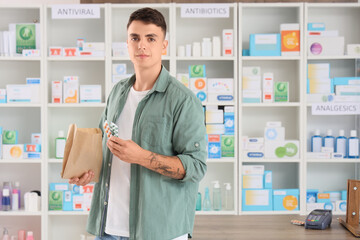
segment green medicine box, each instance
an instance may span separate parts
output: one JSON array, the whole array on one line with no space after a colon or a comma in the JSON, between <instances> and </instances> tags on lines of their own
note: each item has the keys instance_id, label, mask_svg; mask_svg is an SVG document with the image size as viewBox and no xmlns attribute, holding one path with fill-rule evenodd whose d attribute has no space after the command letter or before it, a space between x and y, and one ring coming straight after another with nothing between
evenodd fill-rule
<instances>
[{"instance_id":1,"label":"green medicine box","mask_svg":"<svg viewBox=\"0 0 360 240\"><path fill-rule=\"evenodd\" d=\"M234 139L234 135L222 135L221 138L221 157L234 157L234 152L235 146Z\"/></svg>"},{"instance_id":2,"label":"green medicine box","mask_svg":"<svg viewBox=\"0 0 360 240\"><path fill-rule=\"evenodd\" d=\"M2 136L3 144L18 144L18 131L14 130L4 130Z\"/></svg>"},{"instance_id":3,"label":"green medicine box","mask_svg":"<svg viewBox=\"0 0 360 240\"><path fill-rule=\"evenodd\" d=\"M190 78L202 77L206 77L206 69L205 65L190 65L189 68L189 72Z\"/></svg>"},{"instance_id":4,"label":"green medicine box","mask_svg":"<svg viewBox=\"0 0 360 240\"><path fill-rule=\"evenodd\" d=\"M274 85L274 101L277 102L288 102L289 100L289 82L275 82Z\"/></svg>"},{"instance_id":5,"label":"green medicine box","mask_svg":"<svg viewBox=\"0 0 360 240\"><path fill-rule=\"evenodd\" d=\"M49 210L63 210L63 191L49 191Z\"/></svg>"}]
</instances>

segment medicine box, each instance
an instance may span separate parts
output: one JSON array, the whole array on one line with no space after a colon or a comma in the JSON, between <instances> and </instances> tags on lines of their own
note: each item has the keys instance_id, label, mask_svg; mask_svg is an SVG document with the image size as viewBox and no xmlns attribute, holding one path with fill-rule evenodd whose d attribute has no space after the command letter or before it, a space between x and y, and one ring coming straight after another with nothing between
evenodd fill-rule
<instances>
[{"instance_id":1,"label":"medicine box","mask_svg":"<svg viewBox=\"0 0 360 240\"><path fill-rule=\"evenodd\" d=\"M261 103L262 91L260 90L243 90L242 101L244 103Z\"/></svg>"},{"instance_id":2,"label":"medicine box","mask_svg":"<svg viewBox=\"0 0 360 240\"><path fill-rule=\"evenodd\" d=\"M221 148L220 135L208 135L208 158L217 159L221 158Z\"/></svg>"},{"instance_id":3,"label":"medicine box","mask_svg":"<svg viewBox=\"0 0 360 240\"><path fill-rule=\"evenodd\" d=\"M52 190L55 191L65 191L69 190L69 184L67 183L50 183L49 186L49 190L52 191Z\"/></svg>"},{"instance_id":4,"label":"medicine box","mask_svg":"<svg viewBox=\"0 0 360 240\"><path fill-rule=\"evenodd\" d=\"M234 36L233 29L223 29L222 35L223 37L223 56L233 56L234 46Z\"/></svg>"},{"instance_id":5,"label":"medicine box","mask_svg":"<svg viewBox=\"0 0 360 240\"><path fill-rule=\"evenodd\" d=\"M266 141L265 144L265 158L274 159L285 158L289 158L298 159L299 157L299 141L297 140L286 140L284 141Z\"/></svg>"},{"instance_id":6,"label":"medicine box","mask_svg":"<svg viewBox=\"0 0 360 240\"><path fill-rule=\"evenodd\" d=\"M41 157L41 153L39 152L24 152L23 154L23 158L26 159L40 159Z\"/></svg>"},{"instance_id":7,"label":"medicine box","mask_svg":"<svg viewBox=\"0 0 360 240\"><path fill-rule=\"evenodd\" d=\"M18 131L16 130L3 130L2 135L2 143L5 144L18 144Z\"/></svg>"},{"instance_id":8,"label":"medicine box","mask_svg":"<svg viewBox=\"0 0 360 240\"><path fill-rule=\"evenodd\" d=\"M318 193L317 196L317 202L322 203L332 202L330 200L330 194L328 193Z\"/></svg>"},{"instance_id":9,"label":"medicine box","mask_svg":"<svg viewBox=\"0 0 360 240\"><path fill-rule=\"evenodd\" d=\"M312 94L331 94L332 92L332 79L328 78L313 78L308 80L309 88L309 93Z\"/></svg>"},{"instance_id":10,"label":"medicine box","mask_svg":"<svg viewBox=\"0 0 360 240\"><path fill-rule=\"evenodd\" d=\"M264 184L263 179L264 179L264 175L243 175L242 180L242 188L245 189L262 189L264 188Z\"/></svg>"},{"instance_id":11,"label":"medicine box","mask_svg":"<svg viewBox=\"0 0 360 240\"><path fill-rule=\"evenodd\" d=\"M312 38L308 38L307 48L308 56L340 56L344 55L344 37L310 37Z\"/></svg>"},{"instance_id":12,"label":"medicine box","mask_svg":"<svg viewBox=\"0 0 360 240\"><path fill-rule=\"evenodd\" d=\"M206 126L206 130L207 134L225 134L225 128L224 124L207 124Z\"/></svg>"},{"instance_id":13,"label":"medicine box","mask_svg":"<svg viewBox=\"0 0 360 240\"><path fill-rule=\"evenodd\" d=\"M122 75L127 74L127 65L124 63L115 63L117 64L113 64L113 70L112 74L115 75Z\"/></svg>"},{"instance_id":14,"label":"medicine box","mask_svg":"<svg viewBox=\"0 0 360 240\"><path fill-rule=\"evenodd\" d=\"M244 147L244 156L250 158L260 158L264 157L264 138L246 138L246 142L245 143L246 147Z\"/></svg>"},{"instance_id":15,"label":"medicine box","mask_svg":"<svg viewBox=\"0 0 360 240\"><path fill-rule=\"evenodd\" d=\"M306 206L306 211L309 212L310 212L316 209L324 209L324 207L325 203L307 203Z\"/></svg>"},{"instance_id":16,"label":"medicine box","mask_svg":"<svg viewBox=\"0 0 360 240\"><path fill-rule=\"evenodd\" d=\"M31 136L31 144L40 144L40 146L42 142L41 139L41 133L32 133Z\"/></svg>"},{"instance_id":17,"label":"medicine box","mask_svg":"<svg viewBox=\"0 0 360 240\"><path fill-rule=\"evenodd\" d=\"M250 56L281 56L281 38L280 34L250 34L250 38L249 42L250 48Z\"/></svg>"},{"instance_id":18,"label":"medicine box","mask_svg":"<svg viewBox=\"0 0 360 240\"><path fill-rule=\"evenodd\" d=\"M234 157L235 146L234 135L222 135L221 138L221 157Z\"/></svg>"},{"instance_id":19,"label":"medicine box","mask_svg":"<svg viewBox=\"0 0 360 240\"><path fill-rule=\"evenodd\" d=\"M335 206L336 208L335 202L325 202L324 205L324 209L328 210L332 210L335 211Z\"/></svg>"},{"instance_id":20,"label":"medicine box","mask_svg":"<svg viewBox=\"0 0 360 240\"><path fill-rule=\"evenodd\" d=\"M234 115L234 107L225 106L224 111L224 120L225 130L225 134L234 134L234 122L235 124Z\"/></svg>"},{"instance_id":21,"label":"medicine box","mask_svg":"<svg viewBox=\"0 0 360 240\"><path fill-rule=\"evenodd\" d=\"M335 205L336 203L335 211L340 212L346 212L347 205L347 201L345 200L338 200L340 201L336 201Z\"/></svg>"},{"instance_id":22,"label":"medicine box","mask_svg":"<svg viewBox=\"0 0 360 240\"><path fill-rule=\"evenodd\" d=\"M308 23L307 28L308 31L325 31L325 23Z\"/></svg>"},{"instance_id":23,"label":"medicine box","mask_svg":"<svg viewBox=\"0 0 360 240\"><path fill-rule=\"evenodd\" d=\"M341 200L347 200L347 190L342 190L341 193Z\"/></svg>"},{"instance_id":24,"label":"medicine box","mask_svg":"<svg viewBox=\"0 0 360 240\"><path fill-rule=\"evenodd\" d=\"M347 44L347 55L354 55L359 56L360 54L360 44Z\"/></svg>"},{"instance_id":25,"label":"medicine box","mask_svg":"<svg viewBox=\"0 0 360 240\"><path fill-rule=\"evenodd\" d=\"M306 203L313 203L317 202L317 195L319 191L316 189L309 189L307 190Z\"/></svg>"},{"instance_id":26,"label":"medicine box","mask_svg":"<svg viewBox=\"0 0 360 240\"><path fill-rule=\"evenodd\" d=\"M307 99L307 103L316 103L331 102L335 102L335 95L333 94L307 94L306 99Z\"/></svg>"},{"instance_id":27,"label":"medicine box","mask_svg":"<svg viewBox=\"0 0 360 240\"><path fill-rule=\"evenodd\" d=\"M83 187L83 196L84 200L83 205L83 210L85 211L89 211L91 206L91 202L94 188L94 184L88 184Z\"/></svg>"},{"instance_id":28,"label":"medicine box","mask_svg":"<svg viewBox=\"0 0 360 240\"><path fill-rule=\"evenodd\" d=\"M274 100L274 77L273 73L264 73L263 76L263 102L273 102Z\"/></svg>"},{"instance_id":29,"label":"medicine box","mask_svg":"<svg viewBox=\"0 0 360 240\"><path fill-rule=\"evenodd\" d=\"M48 203L49 201L48 209L51 210L63 210L63 191L58 191L50 190L49 193L49 198Z\"/></svg>"},{"instance_id":30,"label":"medicine box","mask_svg":"<svg viewBox=\"0 0 360 240\"><path fill-rule=\"evenodd\" d=\"M300 54L300 25L298 24L282 24L280 25L281 37L281 55L284 56L299 56Z\"/></svg>"},{"instance_id":31,"label":"medicine box","mask_svg":"<svg viewBox=\"0 0 360 240\"><path fill-rule=\"evenodd\" d=\"M49 56L52 57L60 57L64 55L63 50L63 48L61 47L49 47Z\"/></svg>"},{"instance_id":32,"label":"medicine box","mask_svg":"<svg viewBox=\"0 0 360 240\"><path fill-rule=\"evenodd\" d=\"M330 201L333 202L335 202L341 200L341 192L339 191L327 191L323 193L329 193L330 197Z\"/></svg>"},{"instance_id":33,"label":"medicine box","mask_svg":"<svg viewBox=\"0 0 360 240\"><path fill-rule=\"evenodd\" d=\"M190 65L189 68L189 77L192 78L205 78L206 76L206 69L205 65Z\"/></svg>"},{"instance_id":34,"label":"medicine box","mask_svg":"<svg viewBox=\"0 0 360 240\"><path fill-rule=\"evenodd\" d=\"M272 171L264 171L264 188L267 189L272 189Z\"/></svg>"},{"instance_id":35,"label":"medicine box","mask_svg":"<svg viewBox=\"0 0 360 240\"><path fill-rule=\"evenodd\" d=\"M360 77L336 77L332 79L332 92L334 92L336 84L337 85L360 85Z\"/></svg>"},{"instance_id":36,"label":"medicine box","mask_svg":"<svg viewBox=\"0 0 360 240\"><path fill-rule=\"evenodd\" d=\"M7 103L7 98L6 89L0 89L0 103Z\"/></svg>"},{"instance_id":37,"label":"medicine box","mask_svg":"<svg viewBox=\"0 0 360 240\"><path fill-rule=\"evenodd\" d=\"M265 167L264 165L243 165L242 168L242 174L245 175L264 175Z\"/></svg>"},{"instance_id":38,"label":"medicine box","mask_svg":"<svg viewBox=\"0 0 360 240\"><path fill-rule=\"evenodd\" d=\"M203 102L203 103L208 101L207 95L206 91L193 91L196 97L202 102Z\"/></svg>"},{"instance_id":39,"label":"medicine box","mask_svg":"<svg viewBox=\"0 0 360 240\"><path fill-rule=\"evenodd\" d=\"M207 91L207 79L203 77L197 77L195 78L190 78L190 89L194 91Z\"/></svg>"},{"instance_id":40,"label":"medicine box","mask_svg":"<svg viewBox=\"0 0 360 240\"><path fill-rule=\"evenodd\" d=\"M31 86L24 84L18 84L16 85L6 85L7 101L8 103L17 102L31 102L31 95L32 97L31 90Z\"/></svg>"},{"instance_id":41,"label":"medicine box","mask_svg":"<svg viewBox=\"0 0 360 240\"><path fill-rule=\"evenodd\" d=\"M83 211L84 198L83 194L73 194L73 211Z\"/></svg>"},{"instance_id":42,"label":"medicine box","mask_svg":"<svg viewBox=\"0 0 360 240\"><path fill-rule=\"evenodd\" d=\"M265 141L284 141L285 139L285 128L283 127L265 127L264 134Z\"/></svg>"},{"instance_id":43,"label":"medicine box","mask_svg":"<svg viewBox=\"0 0 360 240\"><path fill-rule=\"evenodd\" d=\"M40 78L26 78L26 84L29 85L31 93L31 103L40 103L40 95L41 97L40 90L40 82L41 82Z\"/></svg>"},{"instance_id":44,"label":"medicine box","mask_svg":"<svg viewBox=\"0 0 360 240\"><path fill-rule=\"evenodd\" d=\"M243 75L242 80L242 89L245 90L261 90L261 77L259 76L249 76Z\"/></svg>"},{"instance_id":45,"label":"medicine box","mask_svg":"<svg viewBox=\"0 0 360 240\"><path fill-rule=\"evenodd\" d=\"M101 85L80 85L80 102L83 103L100 103L101 101Z\"/></svg>"},{"instance_id":46,"label":"medicine box","mask_svg":"<svg viewBox=\"0 0 360 240\"><path fill-rule=\"evenodd\" d=\"M63 85L62 81L52 81L52 103L62 103L63 101Z\"/></svg>"},{"instance_id":47,"label":"medicine box","mask_svg":"<svg viewBox=\"0 0 360 240\"><path fill-rule=\"evenodd\" d=\"M23 157L23 153L24 145L20 144L4 144L2 145L3 157L5 159L22 159Z\"/></svg>"},{"instance_id":48,"label":"medicine box","mask_svg":"<svg viewBox=\"0 0 360 240\"><path fill-rule=\"evenodd\" d=\"M178 73L176 78L185 86L188 88L189 88L189 74L187 73Z\"/></svg>"},{"instance_id":49,"label":"medicine box","mask_svg":"<svg viewBox=\"0 0 360 240\"><path fill-rule=\"evenodd\" d=\"M206 124L214 124L218 123L223 124L224 122L224 114L223 110L206 110L205 114Z\"/></svg>"},{"instance_id":50,"label":"medicine box","mask_svg":"<svg viewBox=\"0 0 360 240\"><path fill-rule=\"evenodd\" d=\"M72 211L73 209L73 200L72 195L73 195L72 191L64 191L63 194L63 211Z\"/></svg>"},{"instance_id":51,"label":"medicine box","mask_svg":"<svg viewBox=\"0 0 360 240\"><path fill-rule=\"evenodd\" d=\"M330 78L330 64L328 63L318 63L316 64L308 64L307 67L307 76L309 79L316 78Z\"/></svg>"},{"instance_id":52,"label":"medicine box","mask_svg":"<svg viewBox=\"0 0 360 240\"><path fill-rule=\"evenodd\" d=\"M245 211L271 211L273 210L272 189L243 189L242 192L242 210Z\"/></svg>"},{"instance_id":53,"label":"medicine box","mask_svg":"<svg viewBox=\"0 0 360 240\"><path fill-rule=\"evenodd\" d=\"M64 78L63 91L64 103L78 103L79 101L79 92L78 94L79 88L79 80L77 76L65 76Z\"/></svg>"},{"instance_id":54,"label":"medicine box","mask_svg":"<svg viewBox=\"0 0 360 240\"><path fill-rule=\"evenodd\" d=\"M274 204L274 211L294 211L299 210L299 189L275 189L273 190Z\"/></svg>"},{"instance_id":55,"label":"medicine box","mask_svg":"<svg viewBox=\"0 0 360 240\"><path fill-rule=\"evenodd\" d=\"M274 101L277 102L288 102L289 100L289 82L275 82L274 87Z\"/></svg>"},{"instance_id":56,"label":"medicine box","mask_svg":"<svg viewBox=\"0 0 360 240\"><path fill-rule=\"evenodd\" d=\"M41 145L39 144L24 144L24 152L41 152Z\"/></svg>"}]
</instances>

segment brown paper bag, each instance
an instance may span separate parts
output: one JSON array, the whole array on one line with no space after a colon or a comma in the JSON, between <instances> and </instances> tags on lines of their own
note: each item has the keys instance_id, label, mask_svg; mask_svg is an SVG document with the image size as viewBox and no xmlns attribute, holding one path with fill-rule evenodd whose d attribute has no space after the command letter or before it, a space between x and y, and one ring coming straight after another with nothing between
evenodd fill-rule
<instances>
[{"instance_id":1,"label":"brown paper bag","mask_svg":"<svg viewBox=\"0 0 360 240\"><path fill-rule=\"evenodd\" d=\"M100 172L102 165L102 131L98 128L77 128L75 124L71 124L69 127L64 154L61 176L64 179L69 179L75 177L80 177L86 172L92 170L95 175L93 181L98 183L99 179Z\"/></svg>"}]
</instances>

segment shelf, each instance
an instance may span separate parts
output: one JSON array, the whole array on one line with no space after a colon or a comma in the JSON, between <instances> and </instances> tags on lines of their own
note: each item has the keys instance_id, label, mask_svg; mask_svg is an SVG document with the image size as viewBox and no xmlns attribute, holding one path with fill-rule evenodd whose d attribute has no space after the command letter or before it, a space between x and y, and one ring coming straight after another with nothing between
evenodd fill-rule
<instances>
[{"instance_id":1,"label":"shelf","mask_svg":"<svg viewBox=\"0 0 360 240\"><path fill-rule=\"evenodd\" d=\"M221 158L219 159L207 159L207 161L205 162L210 163L235 163L236 161L236 159L234 158Z\"/></svg>"},{"instance_id":2,"label":"shelf","mask_svg":"<svg viewBox=\"0 0 360 240\"><path fill-rule=\"evenodd\" d=\"M279 102L277 103L242 103L241 106L246 107L300 107L301 104L298 102L285 102L283 103Z\"/></svg>"},{"instance_id":3,"label":"shelf","mask_svg":"<svg viewBox=\"0 0 360 240\"><path fill-rule=\"evenodd\" d=\"M236 215L236 212L234 211L196 211L196 215Z\"/></svg>"},{"instance_id":4,"label":"shelf","mask_svg":"<svg viewBox=\"0 0 360 240\"><path fill-rule=\"evenodd\" d=\"M17 211L0 211L0 216L41 216L41 212L40 211L36 212L31 212L23 210L19 210Z\"/></svg>"},{"instance_id":5,"label":"shelf","mask_svg":"<svg viewBox=\"0 0 360 240\"><path fill-rule=\"evenodd\" d=\"M306 161L309 163L360 163L360 159L354 159L344 158L342 159L307 159Z\"/></svg>"},{"instance_id":6,"label":"shelf","mask_svg":"<svg viewBox=\"0 0 360 240\"><path fill-rule=\"evenodd\" d=\"M0 108L7 108L22 107L41 107L41 104L27 103L0 103Z\"/></svg>"},{"instance_id":7,"label":"shelf","mask_svg":"<svg viewBox=\"0 0 360 240\"><path fill-rule=\"evenodd\" d=\"M302 160L298 159L271 159L259 158L255 158L251 159L247 158L245 159L240 161L244 163L276 163L298 163Z\"/></svg>"},{"instance_id":8,"label":"shelf","mask_svg":"<svg viewBox=\"0 0 360 240\"><path fill-rule=\"evenodd\" d=\"M0 61L40 61L41 59L41 57L25 57L19 56L17 57L0 57Z\"/></svg>"},{"instance_id":9,"label":"shelf","mask_svg":"<svg viewBox=\"0 0 360 240\"><path fill-rule=\"evenodd\" d=\"M47 60L50 61L105 61L105 57L47 57Z\"/></svg>"},{"instance_id":10,"label":"shelf","mask_svg":"<svg viewBox=\"0 0 360 240\"><path fill-rule=\"evenodd\" d=\"M63 161L63 159L50 158L49 160L48 158L48 163L62 163Z\"/></svg>"},{"instance_id":11,"label":"shelf","mask_svg":"<svg viewBox=\"0 0 360 240\"><path fill-rule=\"evenodd\" d=\"M176 60L183 61L192 61L194 60L199 61L203 60L206 61L204 60L219 61L234 61L236 58L232 56L231 57L227 57L221 56L223 57L176 57Z\"/></svg>"},{"instance_id":12,"label":"shelf","mask_svg":"<svg viewBox=\"0 0 360 240\"><path fill-rule=\"evenodd\" d=\"M42 161L42 159L20 159L16 160L10 159L0 159L0 164L11 164L15 163L13 164L24 163L41 163Z\"/></svg>"},{"instance_id":13,"label":"shelf","mask_svg":"<svg viewBox=\"0 0 360 240\"><path fill-rule=\"evenodd\" d=\"M242 211L241 210L240 215L287 215L300 214L300 211Z\"/></svg>"},{"instance_id":14,"label":"shelf","mask_svg":"<svg viewBox=\"0 0 360 240\"><path fill-rule=\"evenodd\" d=\"M112 57L112 61L131 61L130 57L126 56L128 57ZM170 56L162 56L162 60L170 60Z\"/></svg>"},{"instance_id":15,"label":"shelf","mask_svg":"<svg viewBox=\"0 0 360 240\"><path fill-rule=\"evenodd\" d=\"M236 104L232 101L230 102L226 102L222 101L224 102L206 102L201 104L204 106L210 105L225 106L233 106Z\"/></svg>"},{"instance_id":16,"label":"shelf","mask_svg":"<svg viewBox=\"0 0 360 240\"><path fill-rule=\"evenodd\" d=\"M51 216L85 216L89 215L89 212L87 211L48 211L48 215Z\"/></svg>"},{"instance_id":17,"label":"shelf","mask_svg":"<svg viewBox=\"0 0 360 240\"><path fill-rule=\"evenodd\" d=\"M358 56L351 56L347 55L343 55L341 56L308 56L307 59L310 60L335 60L352 59L360 59L360 55Z\"/></svg>"},{"instance_id":18,"label":"shelf","mask_svg":"<svg viewBox=\"0 0 360 240\"><path fill-rule=\"evenodd\" d=\"M243 56L242 59L244 61L255 61L272 60L301 60L301 56Z\"/></svg>"},{"instance_id":19,"label":"shelf","mask_svg":"<svg viewBox=\"0 0 360 240\"><path fill-rule=\"evenodd\" d=\"M50 103L46 106L53 108L71 108L73 107L78 108L85 107L83 108L90 107L106 107L106 103L64 103L58 104Z\"/></svg>"}]
</instances>

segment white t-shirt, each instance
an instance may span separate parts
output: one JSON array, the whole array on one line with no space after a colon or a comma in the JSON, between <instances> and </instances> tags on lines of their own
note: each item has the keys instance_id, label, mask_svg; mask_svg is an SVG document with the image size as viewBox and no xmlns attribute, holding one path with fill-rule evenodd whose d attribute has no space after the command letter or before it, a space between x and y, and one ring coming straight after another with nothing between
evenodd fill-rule
<instances>
[{"instance_id":1,"label":"white t-shirt","mask_svg":"<svg viewBox=\"0 0 360 240\"><path fill-rule=\"evenodd\" d=\"M121 160L117 157L113 155L112 160L109 194L107 215L105 231L107 234L112 235L125 237L129 237L129 219L130 185L131 171L130 164ZM125 105L116 123L118 127L118 137L125 140L132 140L132 131L134 118L138 104L146 95L150 91L135 91L133 87L132 87L129 92ZM188 240L188 234L186 234L174 239L175 240Z\"/></svg>"}]
</instances>

